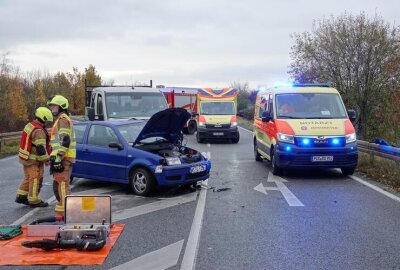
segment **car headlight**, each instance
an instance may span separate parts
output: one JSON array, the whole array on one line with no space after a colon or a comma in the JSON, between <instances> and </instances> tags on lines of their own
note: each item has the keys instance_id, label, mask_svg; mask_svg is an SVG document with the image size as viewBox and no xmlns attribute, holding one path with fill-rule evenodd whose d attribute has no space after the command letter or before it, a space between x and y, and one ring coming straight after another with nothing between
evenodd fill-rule
<instances>
[{"instance_id":1,"label":"car headlight","mask_svg":"<svg viewBox=\"0 0 400 270\"><path fill-rule=\"evenodd\" d=\"M167 165L179 165L181 164L181 160L177 157L167 157L166 159Z\"/></svg>"},{"instance_id":2,"label":"car headlight","mask_svg":"<svg viewBox=\"0 0 400 270\"><path fill-rule=\"evenodd\" d=\"M237 122L231 122L231 127L236 127L237 126Z\"/></svg>"},{"instance_id":3,"label":"car headlight","mask_svg":"<svg viewBox=\"0 0 400 270\"><path fill-rule=\"evenodd\" d=\"M294 136L292 135L282 133L278 133L278 141L294 144Z\"/></svg>"},{"instance_id":4,"label":"car headlight","mask_svg":"<svg viewBox=\"0 0 400 270\"><path fill-rule=\"evenodd\" d=\"M350 133L352 134L347 134L346 137L346 144L351 143L356 141L356 133Z\"/></svg>"},{"instance_id":5,"label":"car headlight","mask_svg":"<svg viewBox=\"0 0 400 270\"><path fill-rule=\"evenodd\" d=\"M205 127L203 126L205 126L205 122L199 122L199 126Z\"/></svg>"}]
</instances>

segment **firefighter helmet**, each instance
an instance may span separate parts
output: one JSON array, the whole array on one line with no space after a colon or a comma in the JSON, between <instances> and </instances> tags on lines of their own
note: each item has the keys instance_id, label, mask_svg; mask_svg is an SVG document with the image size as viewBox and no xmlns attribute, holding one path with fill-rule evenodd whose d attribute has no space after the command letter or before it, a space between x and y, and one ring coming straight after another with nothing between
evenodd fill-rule
<instances>
[{"instance_id":1,"label":"firefighter helmet","mask_svg":"<svg viewBox=\"0 0 400 270\"><path fill-rule=\"evenodd\" d=\"M43 123L47 121L50 122L54 121L53 120L53 116L51 112L48 108L44 107L38 107L35 112L35 117L41 120Z\"/></svg>"},{"instance_id":2,"label":"firefighter helmet","mask_svg":"<svg viewBox=\"0 0 400 270\"><path fill-rule=\"evenodd\" d=\"M59 95L55 95L55 96L50 97L49 101L47 103L48 106L54 105L58 105L61 109L65 110L68 109L69 104L67 99L63 96Z\"/></svg>"}]
</instances>

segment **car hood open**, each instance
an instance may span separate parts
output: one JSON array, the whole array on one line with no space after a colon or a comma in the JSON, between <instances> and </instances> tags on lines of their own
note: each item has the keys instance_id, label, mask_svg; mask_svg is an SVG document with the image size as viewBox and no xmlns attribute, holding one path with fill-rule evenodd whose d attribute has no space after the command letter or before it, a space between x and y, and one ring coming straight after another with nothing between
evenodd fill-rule
<instances>
[{"instance_id":1,"label":"car hood open","mask_svg":"<svg viewBox=\"0 0 400 270\"><path fill-rule=\"evenodd\" d=\"M170 143L175 143L179 137L181 131L186 123L189 119L190 115L185 109L179 108L170 108L159 112L155 114L149 119L144 127L137 137L133 145L138 144L141 140L152 137L161 137L167 139Z\"/></svg>"}]
</instances>

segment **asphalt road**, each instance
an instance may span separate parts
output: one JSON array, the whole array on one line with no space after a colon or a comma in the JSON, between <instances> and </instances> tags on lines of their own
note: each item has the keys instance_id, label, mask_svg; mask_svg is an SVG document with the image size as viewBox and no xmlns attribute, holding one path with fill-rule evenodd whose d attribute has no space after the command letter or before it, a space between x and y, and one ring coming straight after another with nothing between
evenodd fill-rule
<instances>
[{"instance_id":1,"label":"asphalt road","mask_svg":"<svg viewBox=\"0 0 400 270\"><path fill-rule=\"evenodd\" d=\"M73 193L111 194L113 198L113 215L116 223L122 223L127 226L103 265L91 267L69 266L41 266L34 269L185 269L192 265L197 269L400 269L400 203L333 170L290 171L279 177L270 176L268 162L254 162L252 147L252 133L241 129L241 141L237 144L214 143L197 145L194 136L187 136L188 145L205 152L210 152L212 164L212 173L208 183L208 189L194 191L178 188L160 190L151 198L142 198L131 194L126 186L80 179L74 182ZM16 158L0 159L0 223L9 224L18 221L25 224L37 217L52 214L53 207L32 212L30 208L14 203L15 193L22 176L21 168ZM51 179L47 174L41 197L46 200L52 197ZM5 269L29 269L21 266L10 266Z\"/></svg>"}]
</instances>

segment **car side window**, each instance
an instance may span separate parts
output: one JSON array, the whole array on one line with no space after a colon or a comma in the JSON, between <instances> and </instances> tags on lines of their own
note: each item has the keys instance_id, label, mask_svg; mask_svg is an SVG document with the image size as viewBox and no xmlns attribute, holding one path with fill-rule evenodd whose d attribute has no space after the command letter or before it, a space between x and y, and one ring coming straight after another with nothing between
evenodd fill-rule
<instances>
[{"instance_id":1,"label":"car side window","mask_svg":"<svg viewBox=\"0 0 400 270\"><path fill-rule=\"evenodd\" d=\"M89 135L88 138L88 144L93 145L104 147L109 147L107 146L111 143L119 143L118 137L117 136L112 128L106 126L100 125L92 125L90 129Z\"/></svg>"},{"instance_id":2,"label":"car side window","mask_svg":"<svg viewBox=\"0 0 400 270\"><path fill-rule=\"evenodd\" d=\"M83 140L85 132L87 125L83 124L79 125L74 125L74 128L76 140L77 143L82 144L83 142Z\"/></svg>"}]
</instances>

